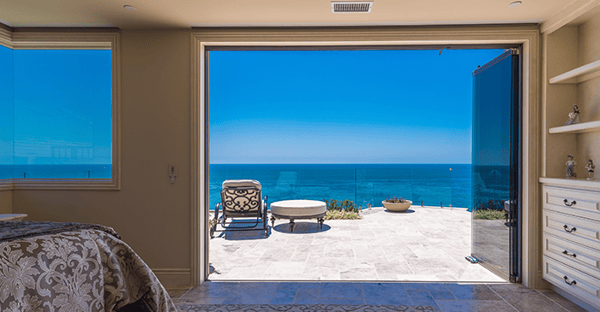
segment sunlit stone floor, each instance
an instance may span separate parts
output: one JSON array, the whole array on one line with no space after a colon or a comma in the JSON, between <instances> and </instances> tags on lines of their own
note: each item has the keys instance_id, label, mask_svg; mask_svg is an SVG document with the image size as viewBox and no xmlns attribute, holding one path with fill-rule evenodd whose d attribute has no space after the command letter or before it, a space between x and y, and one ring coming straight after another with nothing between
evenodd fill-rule
<instances>
[{"instance_id":1,"label":"sunlit stone floor","mask_svg":"<svg viewBox=\"0 0 600 312\"><path fill-rule=\"evenodd\" d=\"M298 220L292 233L287 220L277 220L268 238L260 231L244 232L217 232L215 237L209 243L210 280L215 281L235 280L306 281L400 281L497 282L505 281L478 264L471 264L464 258L471 254L471 214L464 209L413 206L407 213L394 213L379 207L363 211L363 220L326 220L322 231L315 220Z\"/></svg>"}]
</instances>

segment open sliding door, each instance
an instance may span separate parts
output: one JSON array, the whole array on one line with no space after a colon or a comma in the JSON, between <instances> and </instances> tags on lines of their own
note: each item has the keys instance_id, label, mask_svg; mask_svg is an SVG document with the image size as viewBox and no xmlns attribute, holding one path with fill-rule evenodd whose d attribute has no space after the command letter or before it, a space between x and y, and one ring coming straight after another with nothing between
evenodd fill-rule
<instances>
[{"instance_id":1,"label":"open sliding door","mask_svg":"<svg viewBox=\"0 0 600 312\"><path fill-rule=\"evenodd\" d=\"M521 155L520 142L520 70L519 49L510 49L473 72L473 106L472 163L473 185L472 194L473 198L472 241L472 256L487 268L513 282L519 282L521 264L520 259L521 248L520 241L520 159Z\"/></svg>"}]
</instances>

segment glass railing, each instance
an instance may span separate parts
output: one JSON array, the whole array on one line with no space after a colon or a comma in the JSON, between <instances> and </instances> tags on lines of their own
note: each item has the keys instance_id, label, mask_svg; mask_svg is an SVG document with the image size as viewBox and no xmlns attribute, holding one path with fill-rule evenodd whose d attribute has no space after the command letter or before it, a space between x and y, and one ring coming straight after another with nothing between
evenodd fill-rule
<instances>
[{"instance_id":1,"label":"glass railing","mask_svg":"<svg viewBox=\"0 0 600 312\"><path fill-rule=\"evenodd\" d=\"M307 164L285 165L281 164L263 165L236 165L214 164L210 166L209 202L211 211L219 201L223 181L230 179L253 179L261 182L263 194L268 196L268 202L295 199L330 200L351 200L363 208L367 208L369 204L374 207L382 207L381 202L387 198L402 197L413 201L413 205L436 206L466 208L472 208L472 168L470 164L360 164L356 165L346 164Z\"/></svg>"}]
</instances>

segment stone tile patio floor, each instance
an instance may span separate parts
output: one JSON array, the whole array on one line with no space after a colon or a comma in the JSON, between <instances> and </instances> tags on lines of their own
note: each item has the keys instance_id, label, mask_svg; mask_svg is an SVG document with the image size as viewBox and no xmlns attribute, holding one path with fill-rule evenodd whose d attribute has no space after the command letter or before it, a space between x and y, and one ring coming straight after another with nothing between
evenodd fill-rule
<instances>
[{"instance_id":1,"label":"stone tile patio floor","mask_svg":"<svg viewBox=\"0 0 600 312\"><path fill-rule=\"evenodd\" d=\"M495 283L488 284L438 283L404 283L366 282L360 283L338 282L219 282L209 281L190 289L169 289L168 291L176 305L203 304L294 304L299 305L304 304L383 305L413 305L430 306L439 311L482 311L563 312L567 311L576 312L585 310L552 291L531 290L519 284Z\"/></svg>"},{"instance_id":2,"label":"stone tile patio floor","mask_svg":"<svg viewBox=\"0 0 600 312\"><path fill-rule=\"evenodd\" d=\"M239 280L297 281L307 280L318 281L439 281L496 282L504 280L477 264L470 264L464 257L471 254L471 214L463 208L422 207L413 205L409 211L404 213L394 213L378 207L363 211L363 220L326 220L322 231L315 220L297 220L294 232L290 232L288 220L277 220L268 238L261 231L239 232L217 232L215 237L209 241L210 281Z\"/></svg>"}]
</instances>

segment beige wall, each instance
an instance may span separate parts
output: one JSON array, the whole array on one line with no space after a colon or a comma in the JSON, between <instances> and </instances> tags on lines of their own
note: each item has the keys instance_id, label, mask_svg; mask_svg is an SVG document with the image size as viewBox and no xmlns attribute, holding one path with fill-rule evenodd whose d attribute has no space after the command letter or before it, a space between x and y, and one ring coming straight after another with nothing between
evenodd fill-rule
<instances>
[{"instance_id":1,"label":"beige wall","mask_svg":"<svg viewBox=\"0 0 600 312\"><path fill-rule=\"evenodd\" d=\"M12 212L12 191L0 191L0 214L11 214Z\"/></svg>"},{"instance_id":2,"label":"beige wall","mask_svg":"<svg viewBox=\"0 0 600 312\"><path fill-rule=\"evenodd\" d=\"M191 139L191 36L192 30L138 31L121 31L121 143L121 157L122 171L120 191L44 191L14 190L12 196L13 213L25 213L29 215L28 220L68 221L104 224L113 227L123 238L152 268L166 286L190 285L192 255L190 251L193 232L191 216L192 210L190 169ZM317 34L312 35L319 40L358 40L355 38L373 38L377 35L379 40L411 40L422 38L444 42L451 39L460 40L513 40L517 38L530 38L532 52L530 76L536 78L537 44L537 28L503 28L485 28L479 33L465 37L465 29L453 30L452 38L448 39L429 28L414 31L408 28L386 29L374 33L371 29L355 30L340 30L335 35ZM247 33L220 33L215 37L208 31L203 33L209 41L229 40L248 40ZM279 35L257 34L255 40L263 38L279 41L289 40L290 34L307 41L303 32L290 31ZM531 108L526 114L537 112L537 79L532 79L529 101ZM168 164L177 164L178 176L175 184L170 184L167 169ZM534 188L538 185L535 170L529 170L535 181ZM536 129L536 122L530 121L529 133ZM536 227L525 221L534 236ZM533 151L529 158L536 156Z\"/></svg>"},{"instance_id":3,"label":"beige wall","mask_svg":"<svg viewBox=\"0 0 600 312\"><path fill-rule=\"evenodd\" d=\"M103 224L113 227L152 269L190 269L190 118L190 31L121 31L122 95L121 107L122 119L122 178L120 191L37 191L13 190L13 212L29 214L28 220L72 221ZM175 184L171 184L167 173L169 164L177 164L178 174ZM0 204L5 202L4 195L11 192L0 192Z\"/></svg>"},{"instance_id":4,"label":"beige wall","mask_svg":"<svg viewBox=\"0 0 600 312\"><path fill-rule=\"evenodd\" d=\"M579 26L579 38L578 61L580 66L600 59L600 12L587 22ZM596 77L578 85L578 104L580 109L582 122L595 121L600 120L600 77ZM577 137L577 154L580 156L578 161L580 165L577 171L578 175L586 178L588 174L584 166L586 165L588 159L592 159L596 167L596 177L600 177L600 141L598 138L598 132L583 133Z\"/></svg>"}]
</instances>

